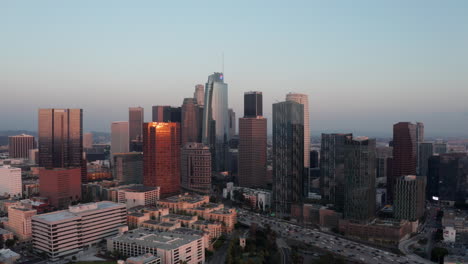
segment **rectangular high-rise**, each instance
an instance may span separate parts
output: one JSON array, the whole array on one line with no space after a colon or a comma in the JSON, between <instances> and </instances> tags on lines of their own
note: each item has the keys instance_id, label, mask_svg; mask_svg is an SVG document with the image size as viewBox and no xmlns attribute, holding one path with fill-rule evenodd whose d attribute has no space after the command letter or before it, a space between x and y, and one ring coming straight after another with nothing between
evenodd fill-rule
<instances>
[{"instance_id":1,"label":"rectangular high-rise","mask_svg":"<svg viewBox=\"0 0 468 264\"><path fill-rule=\"evenodd\" d=\"M417 126L409 122L399 122L393 126L393 147L392 170L392 175L387 180L387 193L388 201L392 203L394 196L394 191L396 180L402 176L411 175L416 175L417 159Z\"/></svg>"},{"instance_id":2,"label":"rectangular high-rise","mask_svg":"<svg viewBox=\"0 0 468 264\"><path fill-rule=\"evenodd\" d=\"M286 101L273 104L273 202L274 210L279 217L290 216L292 205L297 205L302 203L303 192L304 162L304 105L293 101Z\"/></svg>"},{"instance_id":3,"label":"rectangular high-rise","mask_svg":"<svg viewBox=\"0 0 468 264\"><path fill-rule=\"evenodd\" d=\"M152 121L155 122L181 122L181 107L161 106L153 106L152 109Z\"/></svg>"},{"instance_id":4,"label":"rectangular high-rise","mask_svg":"<svg viewBox=\"0 0 468 264\"><path fill-rule=\"evenodd\" d=\"M6 195L10 195L12 197L16 197L18 198L22 197L22 185L21 168L15 168L7 165L0 166L0 196Z\"/></svg>"},{"instance_id":5,"label":"rectangular high-rise","mask_svg":"<svg viewBox=\"0 0 468 264\"><path fill-rule=\"evenodd\" d=\"M404 219L405 220L414 221L420 219L424 215L425 209L425 200L426 178L421 176L408 175L406 176L401 176L396 180L395 189L394 206L395 218L400 220Z\"/></svg>"},{"instance_id":6,"label":"rectangular high-rise","mask_svg":"<svg viewBox=\"0 0 468 264\"><path fill-rule=\"evenodd\" d=\"M248 92L244 94L244 118L239 118L239 127L238 166L238 185L244 187L262 187L266 185L267 147L267 119L262 116L262 92Z\"/></svg>"},{"instance_id":7,"label":"rectangular high-rise","mask_svg":"<svg viewBox=\"0 0 468 264\"><path fill-rule=\"evenodd\" d=\"M345 176L344 172L345 156L345 142L348 138L352 138L352 134L322 134L321 142L320 163L320 185L322 197L324 199L330 203L334 204L336 209L342 213L344 206L344 200Z\"/></svg>"},{"instance_id":8,"label":"rectangular high-rise","mask_svg":"<svg viewBox=\"0 0 468 264\"><path fill-rule=\"evenodd\" d=\"M129 110L129 120L128 124L129 134L129 145L130 151L138 151L138 145L141 144L142 140L142 130L144 119L144 109L141 107L130 107Z\"/></svg>"},{"instance_id":9,"label":"rectangular high-rise","mask_svg":"<svg viewBox=\"0 0 468 264\"><path fill-rule=\"evenodd\" d=\"M181 185L185 190L192 191L199 193L210 194L211 190L211 154L209 148L205 145L201 143L190 142L185 144L182 148L181 153Z\"/></svg>"},{"instance_id":10,"label":"rectangular high-rise","mask_svg":"<svg viewBox=\"0 0 468 264\"><path fill-rule=\"evenodd\" d=\"M9 139L8 149L9 151L9 157L12 158L22 158L27 159L29 154L29 150L34 149L36 148L36 144L34 136L23 134L15 136L10 136Z\"/></svg>"},{"instance_id":11,"label":"rectangular high-rise","mask_svg":"<svg viewBox=\"0 0 468 264\"><path fill-rule=\"evenodd\" d=\"M81 201L81 172L80 168L56 168L54 169L42 169L39 171L40 195L48 198L51 205L57 208L65 208L74 202Z\"/></svg>"},{"instance_id":12,"label":"rectangular high-rise","mask_svg":"<svg viewBox=\"0 0 468 264\"><path fill-rule=\"evenodd\" d=\"M139 184L143 183L143 154L140 152L132 152L128 153L114 153L112 156L113 172L112 170L113 178L121 183L128 184Z\"/></svg>"},{"instance_id":13,"label":"rectangular high-rise","mask_svg":"<svg viewBox=\"0 0 468 264\"><path fill-rule=\"evenodd\" d=\"M286 96L286 101L293 101L302 104L304 107L304 115L303 119L304 121L304 167L309 169L310 165L310 156L309 158L310 152L310 131L309 108L308 97L306 94L294 93L288 93ZM308 174L308 170L306 170L307 172Z\"/></svg>"},{"instance_id":14,"label":"rectangular high-rise","mask_svg":"<svg viewBox=\"0 0 468 264\"><path fill-rule=\"evenodd\" d=\"M448 153L435 156L429 157L428 166L427 189L427 195L428 199L432 199L434 197L438 197L438 200L449 201L454 201L464 203L468 195L468 153Z\"/></svg>"},{"instance_id":15,"label":"rectangular high-rise","mask_svg":"<svg viewBox=\"0 0 468 264\"><path fill-rule=\"evenodd\" d=\"M81 167L83 158L83 135L82 130L83 124L82 109L39 109L38 116L39 160L39 166L49 168Z\"/></svg>"},{"instance_id":16,"label":"rectangular high-rise","mask_svg":"<svg viewBox=\"0 0 468 264\"><path fill-rule=\"evenodd\" d=\"M196 99L192 98L185 98L181 110L181 142L182 146L190 142L201 142L201 128L202 114L200 106L196 103Z\"/></svg>"},{"instance_id":17,"label":"rectangular high-rise","mask_svg":"<svg viewBox=\"0 0 468 264\"><path fill-rule=\"evenodd\" d=\"M344 170L345 178L344 207L344 218L359 221L367 221L372 219L375 215L376 198L375 179L375 153L376 143L375 139L370 139L366 137L360 137L356 138L348 137L345 140Z\"/></svg>"},{"instance_id":18,"label":"rectangular high-rise","mask_svg":"<svg viewBox=\"0 0 468 264\"><path fill-rule=\"evenodd\" d=\"M421 176L428 176L428 166L429 158L434 154L433 151L433 143L429 142L422 142L418 144L418 175Z\"/></svg>"},{"instance_id":19,"label":"rectangular high-rise","mask_svg":"<svg viewBox=\"0 0 468 264\"><path fill-rule=\"evenodd\" d=\"M180 123L151 122L147 123L144 123L143 132L143 182L145 186L160 187L161 189L161 197L165 197L176 194L180 192Z\"/></svg>"},{"instance_id":20,"label":"rectangular high-rise","mask_svg":"<svg viewBox=\"0 0 468 264\"><path fill-rule=\"evenodd\" d=\"M204 104L204 89L205 87L201 84L197 84L195 87L194 98L199 106L203 106Z\"/></svg>"},{"instance_id":21,"label":"rectangular high-rise","mask_svg":"<svg viewBox=\"0 0 468 264\"><path fill-rule=\"evenodd\" d=\"M129 146L130 148L129 139L129 123L126 121L119 121L117 122L112 122L111 127L111 152L112 154L117 153L125 153L129 152Z\"/></svg>"}]
</instances>

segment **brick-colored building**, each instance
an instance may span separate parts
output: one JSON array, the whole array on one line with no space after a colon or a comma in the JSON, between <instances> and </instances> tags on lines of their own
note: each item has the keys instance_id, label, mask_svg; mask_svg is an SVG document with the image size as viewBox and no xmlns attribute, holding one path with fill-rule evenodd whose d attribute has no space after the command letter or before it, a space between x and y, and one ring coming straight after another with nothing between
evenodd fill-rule
<instances>
[{"instance_id":1,"label":"brick-colored building","mask_svg":"<svg viewBox=\"0 0 468 264\"><path fill-rule=\"evenodd\" d=\"M141 226L144 221L150 220L150 216L149 213L144 213L135 212L127 214L127 224L130 229L132 229L137 228Z\"/></svg>"},{"instance_id":2,"label":"brick-colored building","mask_svg":"<svg viewBox=\"0 0 468 264\"><path fill-rule=\"evenodd\" d=\"M412 231L412 223L405 220L399 221L390 221L376 220L367 224L354 222L350 220L343 220L343 219L339 221L339 230L345 234L345 236L359 239L364 240L378 244L385 245L398 245L399 242L410 235Z\"/></svg>"},{"instance_id":3,"label":"brick-colored building","mask_svg":"<svg viewBox=\"0 0 468 264\"><path fill-rule=\"evenodd\" d=\"M51 205L60 209L67 208L72 202L81 200L81 168L55 168L53 169L41 169L39 173L40 195L48 198Z\"/></svg>"},{"instance_id":4,"label":"brick-colored building","mask_svg":"<svg viewBox=\"0 0 468 264\"><path fill-rule=\"evenodd\" d=\"M13 206L8 208L8 222L4 224L6 229L11 231L18 237L20 241L26 241L32 239L32 216L36 215L37 211L33 209L29 209L21 206Z\"/></svg>"},{"instance_id":5,"label":"brick-colored building","mask_svg":"<svg viewBox=\"0 0 468 264\"><path fill-rule=\"evenodd\" d=\"M173 196L157 201L158 206L169 208L171 212L175 212L192 208L198 207L204 204L209 203L209 196L205 196L194 194L190 194L186 193L182 195Z\"/></svg>"},{"instance_id":6,"label":"brick-colored building","mask_svg":"<svg viewBox=\"0 0 468 264\"><path fill-rule=\"evenodd\" d=\"M223 231L222 224L219 222L217 222L209 220L199 220L191 224L190 228L198 230L200 230L208 232L210 240L216 239L217 238L221 236Z\"/></svg>"},{"instance_id":7,"label":"brick-colored building","mask_svg":"<svg viewBox=\"0 0 468 264\"><path fill-rule=\"evenodd\" d=\"M156 220L148 220L146 221L142 222L140 226L146 228L153 229L151 230L167 231L171 231L173 230L181 227L181 223L180 221L176 221L168 222L170 221L165 222L161 222Z\"/></svg>"}]
</instances>

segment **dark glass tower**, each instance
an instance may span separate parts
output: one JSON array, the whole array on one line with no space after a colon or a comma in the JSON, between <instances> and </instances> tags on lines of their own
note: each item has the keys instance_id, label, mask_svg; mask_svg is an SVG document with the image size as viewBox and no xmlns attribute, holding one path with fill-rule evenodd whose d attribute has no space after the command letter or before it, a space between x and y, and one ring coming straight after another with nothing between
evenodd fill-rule
<instances>
[{"instance_id":1,"label":"dark glass tower","mask_svg":"<svg viewBox=\"0 0 468 264\"><path fill-rule=\"evenodd\" d=\"M201 125L202 113L199 106L194 98L185 98L181 110L181 142L182 146L189 142L201 142Z\"/></svg>"},{"instance_id":2,"label":"dark glass tower","mask_svg":"<svg viewBox=\"0 0 468 264\"><path fill-rule=\"evenodd\" d=\"M141 107L130 107L129 110L129 141L130 151L141 151L142 137L142 128L144 120L144 109Z\"/></svg>"},{"instance_id":3,"label":"dark glass tower","mask_svg":"<svg viewBox=\"0 0 468 264\"><path fill-rule=\"evenodd\" d=\"M248 92L244 93L244 118L260 116L263 116L262 96L262 92L254 91L250 92Z\"/></svg>"},{"instance_id":4,"label":"dark glass tower","mask_svg":"<svg viewBox=\"0 0 468 264\"><path fill-rule=\"evenodd\" d=\"M52 168L82 167L83 153L82 126L83 122L82 117L82 109L39 109L38 118L39 122L38 126L39 152L39 167Z\"/></svg>"},{"instance_id":5,"label":"dark glass tower","mask_svg":"<svg viewBox=\"0 0 468 264\"><path fill-rule=\"evenodd\" d=\"M304 146L304 105L291 101L287 101L273 104L273 202L274 210L279 217L290 216L292 205L302 204L303 190Z\"/></svg>"}]
</instances>

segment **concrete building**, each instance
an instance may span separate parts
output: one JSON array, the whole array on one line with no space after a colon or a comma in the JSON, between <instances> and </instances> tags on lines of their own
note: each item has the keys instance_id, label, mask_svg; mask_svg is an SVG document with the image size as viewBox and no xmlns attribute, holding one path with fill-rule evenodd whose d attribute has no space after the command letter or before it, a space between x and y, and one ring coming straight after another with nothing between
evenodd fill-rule
<instances>
[{"instance_id":1,"label":"concrete building","mask_svg":"<svg viewBox=\"0 0 468 264\"><path fill-rule=\"evenodd\" d=\"M161 189L161 197L167 197L171 195L178 194L180 190L180 123L149 122L144 124L143 143L144 148L143 153L143 181L144 185L154 187L159 186Z\"/></svg>"},{"instance_id":2,"label":"concrete building","mask_svg":"<svg viewBox=\"0 0 468 264\"><path fill-rule=\"evenodd\" d=\"M143 141L143 137L142 132L143 134L144 113L144 109L141 107L130 107L129 110L129 119L128 123L129 139L129 145L130 151L141 151L138 147L141 143ZM129 152L127 151L119 151L120 153L125 152Z\"/></svg>"},{"instance_id":3,"label":"concrete building","mask_svg":"<svg viewBox=\"0 0 468 264\"><path fill-rule=\"evenodd\" d=\"M147 253L139 256L127 258L128 259L124 262L127 264L161 264L162 261L161 258L150 253Z\"/></svg>"},{"instance_id":4,"label":"concrete building","mask_svg":"<svg viewBox=\"0 0 468 264\"><path fill-rule=\"evenodd\" d=\"M286 217L291 215L291 206L294 204L301 204L304 196L304 115L304 105L293 101L286 101L273 104L273 154L272 158L273 162L273 206L274 210L279 217Z\"/></svg>"},{"instance_id":5,"label":"concrete building","mask_svg":"<svg viewBox=\"0 0 468 264\"><path fill-rule=\"evenodd\" d=\"M27 208L24 206L19 205L15 206L8 207L8 222L5 223L5 228L13 232L17 236L20 241L29 241L32 237L32 217L37 214L37 210Z\"/></svg>"},{"instance_id":6,"label":"concrete building","mask_svg":"<svg viewBox=\"0 0 468 264\"><path fill-rule=\"evenodd\" d=\"M150 220L150 216L149 213L132 212L127 214L127 224L129 228L130 229L134 229L139 227L143 225L144 222Z\"/></svg>"},{"instance_id":7,"label":"concrete building","mask_svg":"<svg viewBox=\"0 0 468 264\"><path fill-rule=\"evenodd\" d=\"M426 182L426 178L421 176L407 175L409 176L401 176L396 182L395 189L394 210L396 219L402 219L411 221L415 221L419 219L424 215L425 207L425 198Z\"/></svg>"},{"instance_id":8,"label":"concrete building","mask_svg":"<svg viewBox=\"0 0 468 264\"><path fill-rule=\"evenodd\" d=\"M168 222L170 221L164 222L163 222L155 220L148 220L141 223L140 227L148 228L152 230L165 231L171 231L181 227L181 223L180 221Z\"/></svg>"},{"instance_id":9,"label":"concrete building","mask_svg":"<svg viewBox=\"0 0 468 264\"><path fill-rule=\"evenodd\" d=\"M223 223L210 220L200 220L193 222L190 226L190 228L198 230L201 230L209 233L209 236L211 241L218 238L222 235L223 231L222 224Z\"/></svg>"},{"instance_id":10,"label":"concrete building","mask_svg":"<svg viewBox=\"0 0 468 264\"><path fill-rule=\"evenodd\" d=\"M196 102L196 99L192 98L185 98L182 105L181 110L181 145L184 146L190 142L201 142L201 133L202 111L200 107Z\"/></svg>"},{"instance_id":11,"label":"concrete building","mask_svg":"<svg viewBox=\"0 0 468 264\"><path fill-rule=\"evenodd\" d=\"M202 84L198 84L195 86L194 99L195 99L197 104L201 106L205 105L204 104L204 88L205 88Z\"/></svg>"},{"instance_id":12,"label":"concrete building","mask_svg":"<svg viewBox=\"0 0 468 264\"><path fill-rule=\"evenodd\" d=\"M446 142L438 141L437 140L434 144L434 153L437 154L444 154L448 153L448 146Z\"/></svg>"},{"instance_id":13,"label":"concrete building","mask_svg":"<svg viewBox=\"0 0 468 264\"><path fill-rule=\"evenodd\" d=\"M93 147L93 143L94 139L93 138L93 134L91 133L84 133L83 138L83 148L85 149L89 149Z\"/></svg>"},{"instance_id":14,"label":"concrete building","mask_svg":"<svg viewBox=\"0 0 468 264\"><path fill-rule=\"evenodd\" d=\"M202 236L172 232L163 232L140 228L138 229L129 231L107 240L107 250L112 251L116 250L122 254L129 256L138 256L146 253L150 253L161 258L163 264L179 264L181 261L190 264L197 264L205 262L204 244L204 240Z\"/></svg>"},{"instance_id":15,"label":"concrete building","mask_svg":"<svg viewBox=\"0 0 468 264\"><path fill-rule=\"evenodd\" d=\"M192 142L186 144L182 147L181 154L181 187L186 190L206 194L211 194L211 154L208 146L201 143L196 143Z\"/></svg>"},{"instance_id":16,"label":"concrete building","mask_svg":"<svg viewBox=\"0 0 468 264\"><path fill-rule=\"evenodd\" d=\"M172 212L177 212L182 210L186 210L186 209L198 207L203 205L209 203L209 196L205 195L201 195L185 193L181 195L179 195L173 196L162 199L157 202L159 206L167 208Z\"/></svg>"},{"instance_id":17,"label":"concrete building","mask_svg":"<svg viewBox=\"0 0 468 264\"><path fill-rule=\"evenodd\" d=\"M45 253L50 261L56 261L61 259L68 258L85 249L102 241L103 239L117 235L120 229L126 225L126 210L125 205L105 201L96 203L82 204L74 206L70 206L68 210L58 211L45 214L37 215L32 218L33 234L33 247L35 251Z\"/></svg>"},{"instance_id":18,"label":"concrete building","mask_svg":"<svg viewBox=\"0 0 468 264\"><path fill-rule=\"evenodd\" d=\"M40 195L48 198L51 205L60 209L67 208L72 202L81 200L81 168L56 168L54 169L41 169L39 172L39 183Z\"/></svg>"},{"instance_id":19,"label":"concrete building","mask_svg":"<svg viewBox=\"0 0 468 264\"><path fill-rule=\"evenodd\" d=\"M272 190L254 189L249 188L234 186L229 186L228 184L227 188L223 189L223 196L226 200L229 194L231 200L235 201L234 192L236 191L241 192L244 197L244 199L249 200L253 208L257 208L264 211L271 209L272 197Z\"/></svg>"},{"instance_id":20,"label":"concrete building","mask_svg":"<svg viewBox=\"0 0 468 264\"><path fill-rule=\"evenodd\" d=\"M111 122L111 152L114 156L115 153L125 153L129 152L130 143L129 134L129 122L127 121L119 121L115 122Z\"/></svg>"},{"instance_id":21,"label":"concrete building","mask_svg":"<svg viewBox=\"0 0 468 264\"><path fill-rule=\"evenodd\" d=\"M8 146L9 156L11 158L22 158L27 159L29 154L29 150L37 148L36 147L36 142L34 136L23 134L15 136L9 136L9 142Z\"/></svg>"},{"instance_id":22,"label":"concrete building","mask_svg":"<svg viewBox=\"0 0 468 264\"><path fill-rule=\"evenodd\" d=\"M170 214L169 213L169 208L160 207L152 206L138 206L128 209L129 214L130 213L135 212L148 213L150 217L150 219L154 219L158 221L160 221L162 216Z\"/></svg>"},{"instance_id":23,"label":"concrete building","mask_svg":"<svg viewBox=\"0 0 468 264\"><path fill-rule=\"evenodd\" d=\"M128 186L121 186L111 189L110 191L117 191L117 202L126 204L127 209L132 208L138 206L155 206L160 196L160 187L152 187L140 185L130 185Z\"/></svg>"},{"instance_id":24,"label":"concrete building","mask_svg":"<svg viewBox=\"0 0 468 264\"><path fill-rule=\"evenodd\" d=\"M22 187L21 168L16 168L9 165L2 165L4 166L0 166L0 195L8 195L14 197L21 197L22 195Z\"/></svg>"},{"instance_id":25,"label":"concrete building","mask_svg":"<svg viewBox=\"0 0 468 264\"><path fill-rule=\"evenodd\" d=\"M20 259L21 255L9 249L0 249L0 263L5 264L11 264L18 263L16 262Z\"/></svg>"},{"instance_id":26,"label":"concrete building","mask_svg":"<svg viewBox=\"0 0 468 264\"><path fill-rule=\"evenodd\" d=\"M143 183L143 153L139 152L130 152L128 153L113 153L112 158L113 169L112 173L114 179L124 184L139 184Z\"/></svg>"},{"instance_id":27,"label":"concrete building","mask_svg":"<svg viewBox=\"0 0 468 264\"><path fill-rule=\"evenodd\" d=\"M309 110L308 95L304 94L294 93L288 93L286 96L286 101L293 101L303 105L303 122L304 130L303 134L304 138L304 167L309 169L310 165L310 156L309 158L310 152L310 127Z\"/></svg>"}]
</instances>

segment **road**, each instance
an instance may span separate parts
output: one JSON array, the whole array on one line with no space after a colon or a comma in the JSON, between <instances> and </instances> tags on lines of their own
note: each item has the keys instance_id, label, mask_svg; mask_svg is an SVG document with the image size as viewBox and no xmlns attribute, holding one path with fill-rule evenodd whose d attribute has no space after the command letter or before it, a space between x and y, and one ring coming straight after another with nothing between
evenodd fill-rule
<instances>
[{"instance_id":1,"label":"road","mask_svg":"<svg viewBox=\"0 0 468 264\"><path fill-rule=\"evenodd\" d=\"M392 264L396 263L405 264L434 264L427 259L417 259L410 256L399 256L395 254L352 241L347 240L333 235L321 232L315 229L306 228L298 225L275 218L267 217L243 210L240 210L238 217L239 222L249 226L254 223L262 227L268 225L279 235L283 237L296 240L301 242L345 257L362 263L383 264Z\"/></svg>"},{"instance_id":2,"label":"road","mask_svg":"<svg viewBox=\"0 0 468 264\"><path fill-rule=\"evenodd\" d=\"M282 264L286 264L290 263L291 259L291 250L290 248L285 241L281 238L277 238L276 241L276 243L282 257Z\"/></svg>"},{"instance_id":3,"label":"road","mask_svg":"<svg viewBox=\"0 0 468 264\"><path fill-rule=\"evenodd\" d=\"M208 263L210 264L214 264L225 263L227 255L228 247L229 247L230 239L226 239L222 246L215 251L211 259Z\"/></svg>"}]
</instances>

